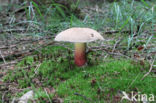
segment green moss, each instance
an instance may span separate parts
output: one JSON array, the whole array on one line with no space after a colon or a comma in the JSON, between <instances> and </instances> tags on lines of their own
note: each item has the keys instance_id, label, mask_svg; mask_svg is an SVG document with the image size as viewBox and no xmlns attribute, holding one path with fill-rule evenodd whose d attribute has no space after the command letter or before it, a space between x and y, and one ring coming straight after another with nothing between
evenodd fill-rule
<instances>
[{"instance_id":1,"label":"green moss","mask_svg":"<svg viewBox=\"0 0 156 103\"><path fill-rule=\"evenodd\" d=\"M60 97L64 99L65 103L76 100L88 103L91 101L102 102L106 102L108 98L107 95L110 95L109 100L113 100L115 95L117 95L118 91L125 91L127 92L136 91L136 87L138 92L150 94L151 93L156 93L156 89L154 85L156 82L150 75L146 77L143 81L141 79L145 73L148 69L148 63L144 67L140 65L134 61L124 59L120 59L108 58L107 61L102 61L102 59L99 59L100 55L100 52L88 53L90 63L89 65L81 68L75 67L73 60L73 53L69 54L69 50L66 49L59 46L46 47L46 48L42 50L43 54L52 54L52 57L48 59L45 59L41 62L36 61L36 63L32 57L27 57L17 65L17 69L11 71L5 76L4 80L7 82L17 82L20 88L32 87L35 88L40 88L39 90L37 89L36 90L38 94L36 97L37 99L46 97L46 93L41 98L40 91L42 95L42 87L48 87L50 86L56 88L56 94ZM33 67L24 69L21 67L26 66L24 61L27 61L27 64L33 66L33 64L40 65L37 67ZM144 72L141 71L141 68L144 68ZM55 95L49 94L53 97ZM95 60L100 60L96 62Z\"/></svg>"},{"instance_id":2,"label":"green moss","mask_svg":"<svg viewBox=\"0 0 156 103\"><path fill-rule=\"evenodd\" d=\"M155 80L149 77L142 81L141 80L144 74L140 72L141 66L136 64L134 65L133 66L131 62L132 61L123 59L124 60L117 60L105 63L102 63L96 66L91 67L87 67L85 68L85 72L82 71L73 77L72 77L65 82L61 83L60 85L56 87L59 95L64 98L65 98L65 102L68 103L69 101L67 100L85 100L84 97L76 95L73 95L77 93L85 96L92 99L94 101L99 101L98 97L103 94L104 95L105 95L109 94L114 95L119 91L123 91L130 92L135 90L136 87L138 90L138 92L145 93L149 94L152 93L156 94L156 89L154 86L154 85L156 82ZM99 94L97 92L99 88L103 88L101 89L105 92L101 94ZM94 86L93 87L91 81L93 80L96 79L96 82ZM104 102L106 98L103 95L103 97L99 97L102 99L100 101L103 102ZM87 74L86 73L89 75L87 79L83 76ZM110 90L113 89L113 91L111 94Z\"/></svg>"}]
</instances>

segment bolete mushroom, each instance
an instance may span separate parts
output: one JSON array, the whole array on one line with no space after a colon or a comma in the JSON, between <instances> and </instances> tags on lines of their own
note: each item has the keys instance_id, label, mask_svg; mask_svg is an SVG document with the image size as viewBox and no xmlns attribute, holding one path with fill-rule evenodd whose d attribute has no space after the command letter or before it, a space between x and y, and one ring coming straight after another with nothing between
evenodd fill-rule
<instances>
[{"instance_id":1,"label":"bolete mushroom","mask_svg":"<svg viewBox=\"0 0 156 103\"><path fill-rule=\"evenodd\" d=\"M104 38L95 30L89 28L85 28L75 27L73 28L71 28L61 32L55 37L55 41L73 42L75 43L75 55L74 60L75 58L75 64L80 67L81 66L82 66L87 62L86 55L86 44L87 42L91 42L97 40L104 40Z\"/></svg>"}]
</instances>

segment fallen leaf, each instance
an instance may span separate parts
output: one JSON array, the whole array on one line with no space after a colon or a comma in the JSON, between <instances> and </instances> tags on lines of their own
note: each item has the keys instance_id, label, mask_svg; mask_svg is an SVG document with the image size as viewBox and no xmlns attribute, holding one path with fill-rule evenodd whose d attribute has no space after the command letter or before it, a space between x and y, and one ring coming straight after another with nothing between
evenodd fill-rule
<instances>
[{"instance_id":1,"label":"fallen leaf","mask_svg":"<svg viewBox=\"0 0 156 103\"><path fill-rule=\"evenodd\" d=\"M144 47L142 46L140 46L136 49L138 49L138 51L140 51L144 49Z\"/></svg>"},{"instance_id":2,"label":"fallen leaf","mask_svg":"<svg viewBox=\"0 0 156 103\"><path fill-rule=\"evenodd\" d=\"M48 94L52 94L53 93L54 94L56 92L54 88L50 87L52 88L44 88L44 89Z\"/></svg>"}]
</instances>

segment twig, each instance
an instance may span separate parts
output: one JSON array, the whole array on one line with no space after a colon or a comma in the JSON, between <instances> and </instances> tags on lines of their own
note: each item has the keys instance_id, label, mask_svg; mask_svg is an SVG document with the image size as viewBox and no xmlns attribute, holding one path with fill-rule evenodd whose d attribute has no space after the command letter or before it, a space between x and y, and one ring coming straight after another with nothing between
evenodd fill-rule
<instances>
[{"instance_id":1,"label":"twig","mask_svg":"<svg viewBox=\"0 0 156 103\"><path fill-rule=\"evenodd\" d=\"M11 45L9 46L4 46L0 47L0 49L5 49L17 47L17 45Z\"/></svg>"},{"instance_id":2,"label":"twig","mask_svg":"<svg viewBox=\"0 0 156 103\"><path fill-rule=\"evenodd\" d=\"M106 49L105 46L100 46L102 47L90 47L88 52L87 53L94 51L96 51L100 50L104 51L108 54L110 55L114 55L126 57L126 58L131 59L130 57L123 54L119 52L120 53L116 53L108 52L111 50Z\"/></svg>"},{"instance_id":3,"label":"twig","mask_svg":"<svg viewBox=\"0 0 156 103\"><path fill-rule=\"evenodd\" d=\"M6 64L6 61L3 55L2 56L2 52L0 50L0 54L5 64Z\"/></svg>"},{"instance_id":4,"label":"twig","mask_svg":"<svg viewBox=\"0 0 156 103\"><path fill-rule=\"evenodd\" d=\"M112 54L115 50L115 49L120 41L120 39L117 41L116 42L113 47Z\"/></svg>"},{"instance_id":5,"label":"twig","mask_svg":"<svg viewBox=\"0 0 156 103\"><path fill-rule=\"evenodd\" d=\"M41 65L41 63L39 63L34 70L35 74L34 73L34 77L36 73L37 75L38 73L38 69Z\"/></svg>"},{"instance_id":6,"label":"twig","mask_svg":"<svg viewBox=\"0 0 156 103\"><path fill-rule=\"evenodd\" d=\"M108 34L121 33L130 33L132 31L129 30L125 31L121 31L115 30L117 31L108 31L104 32L104 34Z\"/></svg>"},{"instance_id":7,"label":"twig","mask_svg":"<svg viewBox=\"0 0 156 103\"><path fill-rule=\"evenodd\" d=\"M64 45L65 44L60 44L58 43L59 46L62 46L67 49L73 52L74 52L74 50L68 46Z\"/></svg>"},{"instance_id":8,"label":"twig","mask_svg":"<svg viewBox=\"0 0 156 103\"><path fill-rule=\"evenodd\" d=\"M23 7L19 8L12 12L12 14L19 13L17 12L23 11L27 8L29 7L27 6L21 6Z\"/></svg>"},{"instance_id":9,"label":"twig","mask_svg":"<svg viewBox=\"0 0 156 103\"><path fill-rule=\"evenodd\" d=\"M80 96L84 98L86 100L92 101L92 99L87 97L83 95L78 93L74 93L74 95Z\"/></svg>"},{"instance_id":10,"label":"twig","mask_svg":"<svg viewBox=\"0 0 156 103\"><path fill-rule=\"evenodd\" d=\"M144 80L145 77L149 75L153 68L154 63L156 58L156 56L155 56L151 64L150 63L150 68L148 72L145 74L141 80Z\"/></svg>"},{"instance_id":11,"label":"twig","mask_svg":"<svg viewBox=\"0 0 156 103\"><path fill-rule=\"evenodd\" d=\"M132 86L139 76L140 74L139 72L138 74L128 87L128 89Z\"/></svg>"},{"instance_id":12,"label":"twig","mask_svg":"<svg viewBox=\"0 0 156 103\"><path fill-rule=\"evenodd\" d=\"M42 44L42 45L39 46L41 47L35 46L37 47L30 48L26 50L18 50L20 51L15 50L10 53L6 52L7 53L3 54L3 58L1 57L0 56L0 60L4 58L7 59L9 58L10 61L10 57L16 57L16 58L21 57L25 56L23 57L30 55L35 51L39 51L40 53L39 49L49 45L53 45L56 43L52 41L52 42ZM6 48L8 47L3 47ZM1 53L0 52L0 54L1 54ZM12 59L13 58L11 58L11 59Z\"/></svg>"},{"instance_id":13,"label":"twig","mask_svg":"<svg viewBox=\"0 0 156 103\"><path fill-rule=\"evenodd\" d=\"M0 69L6 68L6 67L17 64L19 60L20 61L22 59L17 59L17 60L9 62L5 64L0 64Z\"/></svg>"},{"instance_id":14,"label":"twig","mask_svg":"<svg viewBox=\"0 0 156 103\"><path fill-rule=\"evenodd\" d=\"M106 12L96 7L94 8L90 8L86 7L85 9L88 11L89 10L90 11L102 13L104 13Z\"/></svg>"},{"instance_id":15,"label":"twig","mask_svg":"<svg viewBox=\"0 0 156 103\"><path fill-rule=\"evenodd\" d=\"M47 92L47 91L44 87L44 90L48 98L50 103L52 103L51 99L48 93Z\"/></svg>"},{"instance_id":16,"label":"twig","mask_svg":"<svg viewBox=\"0 0 156 103\"><path fill-rule=\"evenodd\" d=\"M2 103L6 102L4 100L4 98L7 92L6 90L3 94L2 99Z\"/></svg>"},{"instance_id":17,"label":"twig","mask_svg":"<svg viewBox=\"0 0 156 103\"><path fill-rule=\"evenodd\" d=\"M7 29L5 30L0 30L0 33L11 32L22 32L27 30L23 29Z\"/></svg>"}]
</instances>

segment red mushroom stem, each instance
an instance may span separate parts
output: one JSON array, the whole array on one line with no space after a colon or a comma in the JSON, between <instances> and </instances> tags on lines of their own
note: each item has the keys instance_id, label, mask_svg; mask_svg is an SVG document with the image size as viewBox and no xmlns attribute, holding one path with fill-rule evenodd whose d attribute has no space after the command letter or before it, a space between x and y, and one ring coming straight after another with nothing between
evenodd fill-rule
<instances>
[{"instance_id":1,"label":"red mushroom stem","mask_svg":"<svg viewBox=\"0 0 156 103\"><path fill-rule=\"evenodd\" d=\"M80 67L84 65L85 64L87 60L86 59L86 54L85 56L86 50L86 43L75 43L75 64Z\"/></svg>"}]
</instances>

